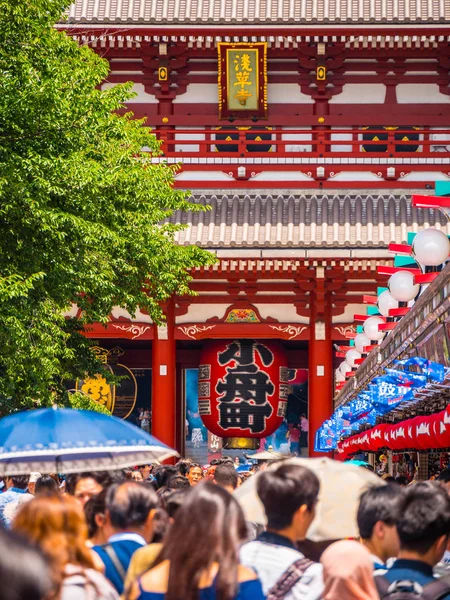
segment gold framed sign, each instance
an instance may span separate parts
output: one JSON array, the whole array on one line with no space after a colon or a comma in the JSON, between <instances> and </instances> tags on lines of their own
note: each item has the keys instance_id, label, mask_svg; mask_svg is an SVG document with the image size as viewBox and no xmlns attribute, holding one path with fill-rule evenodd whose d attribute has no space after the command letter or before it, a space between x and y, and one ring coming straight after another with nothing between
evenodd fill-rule
<instances>
[{"instance_id":1,"label":"gold framed sign","mask_svg":"<svg viewBox=\"0 0 450 600\"><path fill-rule=\"evenodd\" d=\"M125 420L133 411L136 405L137 393L137 384L136 379L132 371L126 366L118 362L119 357L124 354L123 350L118 347L108 350L99 346L95 346L91 348L93 352L113 375L121 378L118 384L112 384L107 382L104 374L98 374L76 382L76 390L82 392L90 397L94 401L104 406L110 411L112 415Z\"/></svg>"},{"instance_id":2,"label":"gold framed sign","mask_svg":"<svg viewBox=\"0 0 450 600\"><path fill-rule=\"evenodd\" d=\"M219 96L219 118L223 119L238 118L267 118L267 46L265 42L251 44L245 43L218 43L218 74Z\"/></svg>"}]
</instances>

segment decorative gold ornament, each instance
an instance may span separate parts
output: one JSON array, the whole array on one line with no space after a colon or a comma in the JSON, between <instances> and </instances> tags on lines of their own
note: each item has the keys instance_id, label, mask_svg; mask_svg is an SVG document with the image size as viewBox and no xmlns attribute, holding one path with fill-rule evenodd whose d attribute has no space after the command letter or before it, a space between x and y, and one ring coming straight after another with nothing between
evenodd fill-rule
<instances>
[{"instance_id":1,"label":"decorative gold ornament","mask_svg":"<svg viewBox=\"0 0 450 600\"><path fill-rule=\"evenodd\" d=\"M319 117L318 119L318 123L323 123L325 122L325 118L323 117Z\"/></svg>"},{"instance_id":2,"label":"decorative gold ornament","mask_svg":"<svg viewBox=\"0 0 450 600\"><path fill-rule=\"evenodd\" d=\"M162 119L162 123L167 123L169 122L169 118L167 117L163 117Z\"/></svg>"},{"instance_id":3,"label":"decorative gold ornament","mask_svg":"<svg viewBox=\"0 0 450 600\"><path fill-rule=\"evenodd\" d=\"M161 81L165 82L168 81L168 70L166 66L160 66L158 70L158 80Z\"/></svg>"},{"instance_id":4,"label":"decorative gold ornament","mask_svg":"<svg viewBox=\"0 0 450 600\"><path fill-rule=\"evenodd\" d=\"M95 374L93 377L77 380L76 385L76 390L88 395L92 400L104 406L115 416L119 418L126 419L132 412L136 404L137 392L137 383L133 372L126 366L118 362L124 351L119 347L115 347L109 350L95 345L92 350L110 373L121 380L116 384L108 383L104 373Z\"/></svg>"}]
</instances>

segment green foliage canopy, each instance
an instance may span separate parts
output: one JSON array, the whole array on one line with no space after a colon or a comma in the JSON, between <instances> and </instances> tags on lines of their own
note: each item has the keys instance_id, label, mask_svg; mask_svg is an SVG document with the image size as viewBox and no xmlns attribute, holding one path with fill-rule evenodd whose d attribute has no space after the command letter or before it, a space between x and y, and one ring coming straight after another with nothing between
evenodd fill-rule
<instances>
[{"instance_id":1,"label":"green foliage canopy","mask_svg":"<svg viewBox=\"0 0 450 600\"><path fill-rule=\"evenodd\" d=\"M13 409L59 402L68 403L64 382L98 370L98 364L89 349L90 343L81 333L88 323L105 322L114 306L126 308L132 315L138 307L149 313L156 322L162 318L160 304L173 294L182 295L190 293L188 268L211 263L215 259L210 254L194 246L180 247L173 242L177 227L164 221L176 210L200 210L187 201L185 192L173 189L174 166L151 164L151 157L159 152L158 142L148 128L129 114L121 116L117 112L132 95L132 84L120 85L101 91L98 86L108 78L109 64L86 46L79 46L65 33L54 28L67 6L64 0L0 0L0 398ZM62 315L74 302L84 311L82 320L67 319Z\"/></svg>"}]
</instances>

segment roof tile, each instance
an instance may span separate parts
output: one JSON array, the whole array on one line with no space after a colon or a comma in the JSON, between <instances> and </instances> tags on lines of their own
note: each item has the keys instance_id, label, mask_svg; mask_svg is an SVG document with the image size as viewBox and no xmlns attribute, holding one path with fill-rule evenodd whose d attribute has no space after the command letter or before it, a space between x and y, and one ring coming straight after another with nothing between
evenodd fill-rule
<instances>
[{"instance_id":1,"label":"roof tile","mask_svg":"<svg viewBox=\"0 0 450 600\"><path fill-rule=\"evenodd\" d=\"M76 0L69 10L69 23L122 23L175 24L179 23L198 24L260 24L357 23L441 23L450 21L450 1L444 0L259 0Z\"/></svg>"},{"instance_id":2,"label":"roof tile","mask_svg":"<svg viewBox=\"0 0 450 600\"><path fill-rule=\"evenodd\" d=\"M203 247L215 248L222 247L265 247L276 248L295 247L299 248L316 247L375 247L386 248L390 242L407 243L407 232L416 232L425 224L442 229L450 236L450 225L440 211L412 207L408 195L380 194L318 194L266 195L254 193L233 195L199 194L191 197L191 202L212 207L209 211L189 214L178 212L171 217L170 222L186 224L188 228L176 233L176 241L181 244L196 244Z\"/></svg>"}]
</instances>

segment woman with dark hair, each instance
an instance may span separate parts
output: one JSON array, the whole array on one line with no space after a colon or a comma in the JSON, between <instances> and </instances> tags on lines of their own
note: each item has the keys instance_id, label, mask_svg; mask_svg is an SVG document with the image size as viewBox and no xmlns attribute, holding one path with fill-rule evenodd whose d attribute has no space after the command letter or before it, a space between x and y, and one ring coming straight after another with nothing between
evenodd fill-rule
<instances>
[{"instance_id":1,"label":"woman with dark hair","mask_svg":"<svg viewBox=\"0 0 450 600\"><path fill-rule=\"evenodd\" d=\"M68 495L39 496L25 504L18 513L13 523L13 530L41 548L49 560L55 587L60 590L57 600L118 600L118 595L114 589L101 573L96 570L92 552L86 545L88 531L82 506L77 500Z\"/></svg>"},{"instance_id":2,"label":"woman with dark hair","mask_svg":"<svg viewBox=\"0 0 450 600\"><path fill-rule=\"evenodd\" d=\"M190 492L176 514L175 521L168 534L161 553L156 562L156 566L149 571L133 586L129 600L264 600L261 584L254 572L239 564L238 553L240 545L246 540L247 532L245 520L241 509L236 500L225 490L209 482L205 482Z\"/></svg>"},{"instance_id":3,"label":"woman with dark hair","mask_svg":"<svg viewBox=\"0 0 450 600\"><path fill-rule=\"evenodd\" d=\"M88 527L88 546L92 547L93 546L106 544L112 532L105 529L106 525L106 520L105 516L106 508L106 497L107 489L104 490L89 500L84 507L85 516Z\"/></svg>"}]
</instances>

